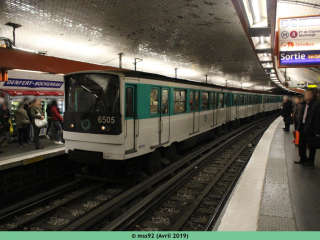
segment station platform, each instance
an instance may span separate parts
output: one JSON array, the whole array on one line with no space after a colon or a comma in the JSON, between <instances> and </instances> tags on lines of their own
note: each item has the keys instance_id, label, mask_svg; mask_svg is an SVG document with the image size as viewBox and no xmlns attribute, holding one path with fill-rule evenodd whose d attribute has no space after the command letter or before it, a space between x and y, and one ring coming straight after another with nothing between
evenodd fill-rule
<instances>
[{"instance_id":1,"label":"station platform","mask_svg":"<svg viewBox=\"0 0 320 240\"><path fill-rule=\"evenodd\" d=\"M214 230L221 231L320 231L320 151L318 150L316 156L315 166L311 167L302 166L294 163L294 160L299 160L298 149L292 142L293 138L292 131L288 132L283 131L284 124L281 117L276 119L264 134L256 148L250 160L231 195ZM290 129L293 130L292 124Z\"/></svg>"},{"instance_id":2,"label":"station platform","mask_svg":"<svg viewBox=\"0 0 320 240\"><path fill-rule=\"evenodd\" d=\"M65 154L65 149L64 145L56 145L53 141L49 139L41 138L40 141L41 145L44 146L44 149L35 149L35 145L33 144L26 147L19 148L19 143L11 143L10 146L0 148L3 152L0 156L0 171L10 168L22 165L25 165L39 161L49 158Z\"/></svg>"}]
</instances>

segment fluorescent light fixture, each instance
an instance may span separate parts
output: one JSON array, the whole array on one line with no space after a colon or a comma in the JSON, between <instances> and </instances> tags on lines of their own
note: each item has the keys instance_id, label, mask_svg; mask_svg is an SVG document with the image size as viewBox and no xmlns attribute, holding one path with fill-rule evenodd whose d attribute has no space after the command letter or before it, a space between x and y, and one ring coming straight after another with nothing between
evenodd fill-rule
<instances>
[{"instance_id":1,"label":"fluorescent light fixture","mask_svg":"<svg viewBox=\"0 0 320 240\"><path fill-rule=\"evenodd\" d=\"M263 44L264 44L265 40L263 36L261 36L260 39L260 43ZM266 54L265 52L265 56L268 56Z\"/></svg>"},{"instance_id":2,"label":"fluorescent light fixture","mask_svg":"<svg viewBox=\"0 0 320 240\"><path fill-rule=\"evenodd\" d=\"M34 71L30 70L18 69L12 69L12 71L19 71L26 72L39 73L48 73L48 72Z\"/></svg>"},{"instance_id":3,"label":"fluorescent light fixture","mask_svg":"<svg viewBox=\"0 0 320 240\"><path fill-rule=\"evenodd\" d=\"M260 16L260 12L258 0L251 0L251 4L253 13L254 21L255 23L259 23L261 20Z\"/></svg>"}]
</instances>

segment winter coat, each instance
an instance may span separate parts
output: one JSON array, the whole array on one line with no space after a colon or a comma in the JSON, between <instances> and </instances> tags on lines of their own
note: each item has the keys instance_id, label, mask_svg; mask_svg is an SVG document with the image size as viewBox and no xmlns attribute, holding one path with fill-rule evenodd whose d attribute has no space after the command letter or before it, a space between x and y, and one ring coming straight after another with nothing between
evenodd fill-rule
<instances>
[{"instance_id":1,"label":"winter coat","mask_svg":"<svg viewBox=\"0 0 320 240\"><path fill-rule=\"evenodd\" d=\"M294 104L293 108L292 115L293 122L298 122L299 120L300 114L301 104Z\"/></svg>"},{"instance_id":2,"label":"winter coat","mask_svg":"<svg viewBox=\"0 0 320 240\"><path fill-rule=\"evenodd\" d=\"M25 120L29 120L29 118L25 109L21 108L19 110L18 108L15 112L16 123L16 127L19 129L20 128L24 128L28 127L28 124L23 124L22 120L24 119Z\"/></svg>"},{"instance_id":3,"label":"winter coat","mask_svg":"<svg viewBox=\"0 0 320 240\"><path fill-rule=\"evenodd\" d=\"M63 121L63 119L60 114L58 108L55 106L51 106L51 113L52 121Z\"/></svg>"}]
</instances>

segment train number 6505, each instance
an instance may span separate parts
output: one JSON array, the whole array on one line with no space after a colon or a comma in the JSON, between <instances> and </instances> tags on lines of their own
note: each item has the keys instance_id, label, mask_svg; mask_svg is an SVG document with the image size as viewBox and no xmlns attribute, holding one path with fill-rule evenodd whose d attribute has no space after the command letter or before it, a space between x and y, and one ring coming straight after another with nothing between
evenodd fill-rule
<instances>
[{"instance_id":1,"label":"train number 6505","mask_svg":"<svg viewBox=\"0 0 320 240\"><path fill-rule=\"evenodd\" d=\"M114 124L115 122L115 117L103 116L99 116L98 119L98 123L109 123Z\"/></svg>"}]
</instances>

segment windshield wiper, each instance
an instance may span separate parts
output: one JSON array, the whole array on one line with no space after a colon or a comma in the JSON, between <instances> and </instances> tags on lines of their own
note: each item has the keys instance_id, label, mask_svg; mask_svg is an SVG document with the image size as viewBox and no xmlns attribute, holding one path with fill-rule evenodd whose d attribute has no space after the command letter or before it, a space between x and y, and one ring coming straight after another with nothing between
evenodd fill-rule
<instances>
[{"instance_id":1,"label":"windshield wiper","mask_svg":"<svg viewBox=\"0 0 320 240\"><path fill-rule=\"evenodd\" d=\"M92 91L82 85L80 86L87 91L95 96L96 98L95 100L91 105L84 113L81 117L82 120L86 119L90 113L91 109L95 110L99 101L101 101L103 108L106 110L105 106L102 99L100 97L102 94L103 91L102 88L99 94L99 96L98 96Z\"/></svg>"}]
</instances>

